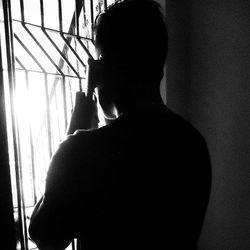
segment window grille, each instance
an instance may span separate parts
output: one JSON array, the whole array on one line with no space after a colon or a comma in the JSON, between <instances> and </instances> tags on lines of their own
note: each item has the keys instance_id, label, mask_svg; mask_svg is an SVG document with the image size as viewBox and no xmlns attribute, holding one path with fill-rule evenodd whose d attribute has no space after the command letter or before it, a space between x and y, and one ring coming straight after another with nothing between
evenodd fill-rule
<instances>
[{"instance_id":1,"label":"window grille","mask_svg":"<svg viewBox=\"0 0 250 250\"><path fill-rule=\"evenodd\" d=\"M18 239L17 244L17 249L24 250L38 249L29 239L27 231L30 216L35 204L44 192L45 179L50 158L60 142L64 138L73 107L76 91L86 91L86 65L89 57L95 57L93 38L92 25L97 15L116 0L7 0L0 0L1 7L0 38L3 57L2 63L3 67L6 109L8 125L9 148L12 184L12 194ZM68 249L78 249L74 241Z\"/></svg>"}]
</instances>

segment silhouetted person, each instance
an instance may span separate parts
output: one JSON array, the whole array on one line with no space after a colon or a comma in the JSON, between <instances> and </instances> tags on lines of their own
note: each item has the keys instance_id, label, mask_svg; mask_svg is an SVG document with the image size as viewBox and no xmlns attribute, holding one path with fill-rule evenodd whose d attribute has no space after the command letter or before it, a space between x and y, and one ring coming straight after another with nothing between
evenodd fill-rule
<instances>
[{"instance_id":1,"label":"silhouetted person","mask_svg":"<svg viewBox=\"0 0 250 250\"><path fill-rule=\"evenodd\" d=\"M31 237L41 249L48 247L55 249L64 249L73 238L80 238L83 249L102 248L136 248L195 249L201 230L209 198L211 177L209 156L205 141L198 131L182 118L168 109L163 103L160 94L159 88L167 52L167 31L158 4L147 0L127 0L114 5L96 19L96 36L95 41L100 61L90 61L90 67L95 68L97 76L95 80L99 101L107 118L114 119L111 123L98 129L80 130L71 135L62 143L52 159L47 177L45 194L37 205L33 213L29 230Z\"/></svg>"}]
</instances>

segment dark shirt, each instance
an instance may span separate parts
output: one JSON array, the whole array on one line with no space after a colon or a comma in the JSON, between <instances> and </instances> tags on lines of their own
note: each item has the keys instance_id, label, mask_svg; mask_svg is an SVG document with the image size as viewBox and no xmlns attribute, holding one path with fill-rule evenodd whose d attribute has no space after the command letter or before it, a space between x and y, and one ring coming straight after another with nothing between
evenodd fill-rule
<instances>
[{"instance_id":1,"label":"dark shirt","mask_svg":"<svg viewBox=\"0 0 250 250\"><path fill-rule=\"evenodd\" d=\"M151 105L153 106L142 107L121 116L111 124L96 130L78 131L62 143L53 158L47 175L46 190L40 209L32 223L31 237L41 245L45 242L52 245L65 246L75 237L81 239L81 244L86 248L135 248L196 249L197 240L200 234L209 198L211 181L211 173L209 156L205 141L198 131L187 122L163 105Z\"/></svg>"}]
</instances>

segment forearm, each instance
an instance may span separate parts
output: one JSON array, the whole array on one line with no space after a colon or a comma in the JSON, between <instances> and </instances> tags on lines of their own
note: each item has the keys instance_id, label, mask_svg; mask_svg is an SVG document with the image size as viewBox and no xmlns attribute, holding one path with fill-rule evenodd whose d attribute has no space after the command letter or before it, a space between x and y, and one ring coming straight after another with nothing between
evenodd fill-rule
<instances>
[{"instance_id":1,"label":"forearm","mask_svg":"<svg viewBox=\"0 0 250 250\"><path fill-rule=\"evenodd\" d=\"M77 92L76 94L76 98L74 110L67 130L67 134L73 134L76 130L81 129L93 129L98 127L98 123L97 106L96 102L94 101L90 98L85 96L85 93L81 92Z\"/></svg>"}]
</instances>

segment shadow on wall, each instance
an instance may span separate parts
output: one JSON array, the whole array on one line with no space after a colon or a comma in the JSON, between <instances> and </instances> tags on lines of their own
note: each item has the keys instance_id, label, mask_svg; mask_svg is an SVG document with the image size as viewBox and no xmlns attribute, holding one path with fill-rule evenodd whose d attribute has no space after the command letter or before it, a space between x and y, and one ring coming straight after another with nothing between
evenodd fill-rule
<instances>
[{"instance_id":1,"label":"shadow on wall","mask_svg":"<svg viewBox=\"0 0 250 250\"><path fill-rule=\"evenodd\" d=\"M250 249L250 153L250 108L250 83L250 14L250 2L241 0L203 1L194 0L188 1L176 1L166 0L166 7L169 35L169 54L167 64L167 94L168 106L188 120L205 136L210 152L213 170L213 183L211 199L201 240L201 249Z\"/></svg>"}]
</instances>

